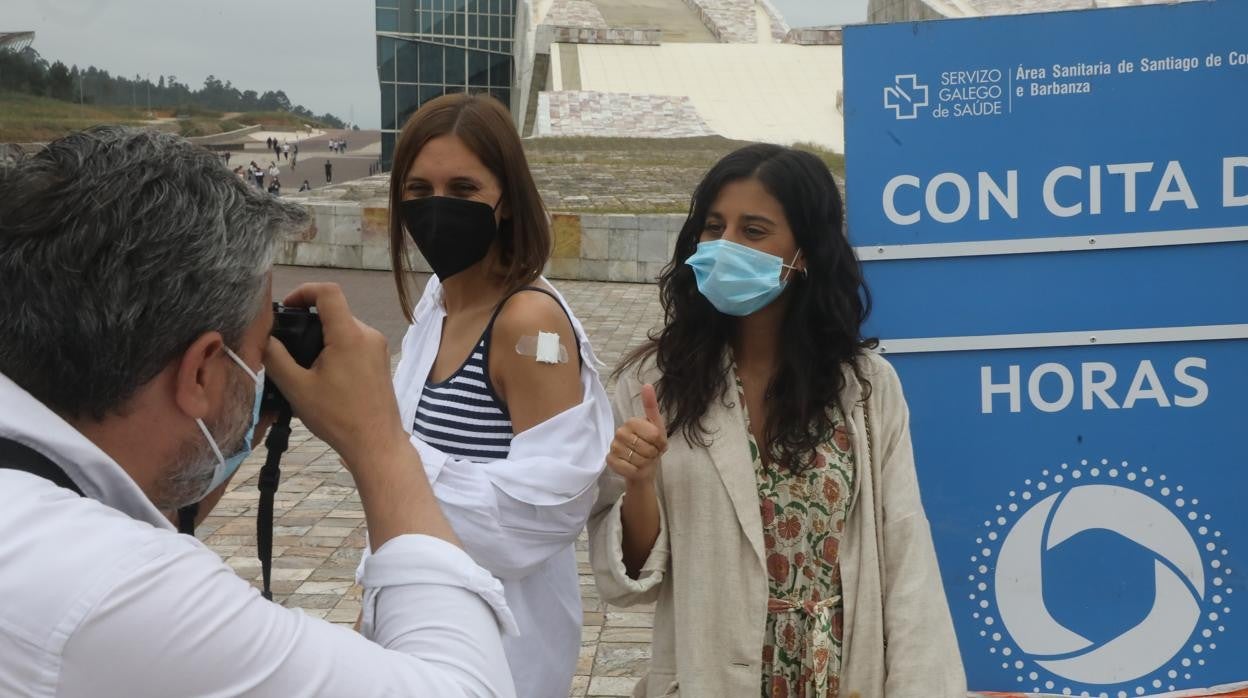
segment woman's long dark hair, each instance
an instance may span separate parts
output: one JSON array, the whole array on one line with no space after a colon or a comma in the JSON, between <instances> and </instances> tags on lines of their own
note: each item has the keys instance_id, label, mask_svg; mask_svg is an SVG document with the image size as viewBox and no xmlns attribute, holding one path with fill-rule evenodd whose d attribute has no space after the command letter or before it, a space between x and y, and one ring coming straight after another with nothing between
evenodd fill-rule
<instances>
[{"instance_id":1,"label":"woman's long dark hair","mask_svg":"<svg viewBox=\"0 0 1248 698\"><path fill-rule=\"evenodd\" d=\"M661 376L655 388L671 434L682 432L688 443L706 446L710 435L702 421L713 399L728 399L725 360L738 320L719 312L699 292L692 269L684 263L696 250L710 208L726 183L753 178L781 203L809 273L792 275L785 293L789 301L778 338L778 365L765 393L769 412L763 432L770 461L795 473L806 468L817 447L828 440L832 430L832 410L846 385L842 367L849 364L857 374L856 356L876 345L876 340L861 337L861 327L870 311L870 297L859 262L843 230L843 208L839 191L829 168L814 154L774 145L759 144L744 147L724 157L710 170L693 194L690 213L679 235L673 257L658 280L666 325L626 357L616 376L653 356Z\"/></svg>"}]
</instances>

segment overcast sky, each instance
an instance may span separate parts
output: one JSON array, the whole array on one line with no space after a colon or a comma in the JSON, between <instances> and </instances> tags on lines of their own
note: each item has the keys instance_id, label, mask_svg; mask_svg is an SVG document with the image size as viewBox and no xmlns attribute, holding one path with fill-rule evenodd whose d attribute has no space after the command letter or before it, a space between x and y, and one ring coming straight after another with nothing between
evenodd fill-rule
<instances>
[{"instance_id":1,"label":"overcast sky","mask_svg":"<svg viewBox=\"0 0 1248 698\"><path fill-rule=\"evenodd\" d=\"M301 104L318 113L330 112L347 121L353 117L365 129L379 126L379 96L375 69L374 0L73 0L0 0L0 32L35 30L34 48L50 61L61 60L67 64L92 65L120 75L173 75L197 89L210 74L243 90L284 90L293 103ZM864 21L867 0L773 0L793 27Z\"/></svg>"}]
</instances>

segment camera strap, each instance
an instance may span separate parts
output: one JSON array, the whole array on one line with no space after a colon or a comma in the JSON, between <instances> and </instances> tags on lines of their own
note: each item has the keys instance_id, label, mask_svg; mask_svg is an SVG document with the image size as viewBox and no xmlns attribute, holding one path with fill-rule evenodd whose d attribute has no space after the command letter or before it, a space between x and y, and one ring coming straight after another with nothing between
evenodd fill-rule
<instances>
[{"instance_id":1,"label":"camera strap","mask_svg":"<svg viewBox=\"0 0 1248 698\"><path fill-rule=\"evenodd\" d=\"M199 503L195 502L186 506L179 508L177 512L177 525L179 533L194 536L195 532L196 521L199 511Z\"/></svg>"},{"instance_id":2,"label":"camera strap","mask_svg":"<svg viewBox=\"0 0 1248 698\"><path fill-rule=\"evenodd\" d=\"M266 459L259 474L258 488L260 496L257 514L257 555L261 564L263 588L262 595L267 600L272 600L271 584L274 500L281 476L280 465L281 457L288 448L292 413L289 403L285 403L281 409L277 420L270 429L265 441L267 452Z\"/></svg>"},{"instance_id":3,"label":"camera strap","mask_svg":"<svg viewBox=\"0 0 1248 698\"><path fill-rule=\"evenodd\" d=\"M48 480L60 487L74 492L80 496L85 496L82 490L69 477L62 468L42 454L27 446L11 439L0 437L0 469L9 469L29 473Z\"/></svg>"},{"instance_id":4,"label":"camera strap","mask_svg":"<svg viewBox=\"0 0 1248 698\"><path fill-rule=\"evenodd\" d=\"M272 600L271 585L274 499L280 480L280 459L287 449L292 415L289 407L285 407L266 438L267 456L259 475L260 496L257 517L257 555L261 563L264 599ZM53 461L31 448L11 439L0 437L0 468L30 473L81 496L85 496L80 487ZM179 532L193 535L198 503L179 509Z\"/></svg>"}]
</instances>

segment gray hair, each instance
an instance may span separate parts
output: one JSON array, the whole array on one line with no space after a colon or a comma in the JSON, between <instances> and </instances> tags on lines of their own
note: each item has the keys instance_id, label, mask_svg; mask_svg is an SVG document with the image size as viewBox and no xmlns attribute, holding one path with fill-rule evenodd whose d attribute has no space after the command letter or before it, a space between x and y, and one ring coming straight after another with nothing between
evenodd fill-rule
<instances>
[{"instance_id":1,"label":"gray hair","mask_svg":"<svg viewBox=\"0 0 1248 698\"><path fill-rule=\"evenodd\" d=\"M0 372L61 416L99 419L119 409L204 332L219 331L227 345L235 347L261 307L264 282L278 237L307 227L307 211L246 186L213 154L173 135L145 129L97 127L56 140L33 156L0 165Z\"/></svg>"}]
</instances>

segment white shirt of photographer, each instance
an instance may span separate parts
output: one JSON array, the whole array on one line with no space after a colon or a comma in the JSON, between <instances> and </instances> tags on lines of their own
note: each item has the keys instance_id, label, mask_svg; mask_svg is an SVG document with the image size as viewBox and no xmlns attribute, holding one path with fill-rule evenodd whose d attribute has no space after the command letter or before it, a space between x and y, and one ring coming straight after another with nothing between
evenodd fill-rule
<instances>
[{"instance_id":1,"label":"white shirt of photographer","mask_svg":"<svg viewBox=\"0 0 1248 698\"><path fill-rule=\"evenodd\" d=\"M292 696L515 696L499 635L499 625L515 630L499 584L457 547L428 536L406 535L390 540L373 556L362 577L371 641L356 633L268 601L194 537L179 535L115 461L5 376L0 375L0 435L30 446L57 463L87 496L83 498L36 475L0 468L0 696L65 697Z\"/></svg>"},{"instance_id":2,"label":"white shirt of photographer","mask_svg":"<svg viewBox=\"0 0 1248 698\"><path fill-rule=\"evenodd\" d=\"M580 342L582 397L581 403L513 437L508 458L482 464L454 458L413 436L434 493L471 558L502 580L508 606L514 612L520 635L504 637L504 647L519 697L542 698L568 695L581 647L583 613L574 544L586 524L596 496L596 487L614 431L614 418L597 370L598 363L581 323L568 312ZM404 337L395 383L403 423L410 433L426 380L437 354L445 312L439 280L433 275L413 312L413 323ZM366 555L360 569L365 570L370 558ZM556 292L559 302L567 308L566 301Z\"/></svg>"}]
</instances>

